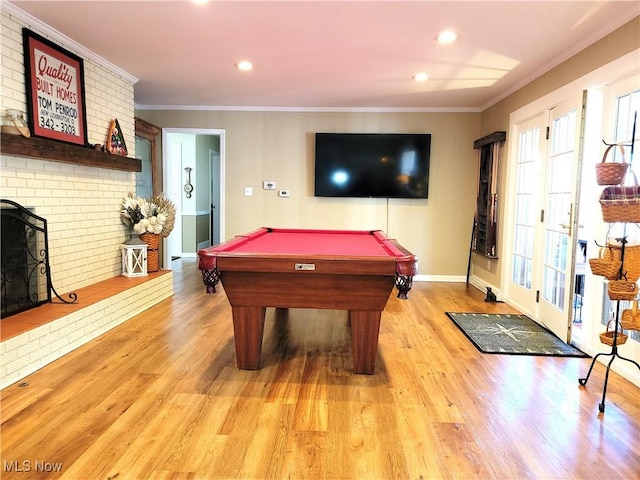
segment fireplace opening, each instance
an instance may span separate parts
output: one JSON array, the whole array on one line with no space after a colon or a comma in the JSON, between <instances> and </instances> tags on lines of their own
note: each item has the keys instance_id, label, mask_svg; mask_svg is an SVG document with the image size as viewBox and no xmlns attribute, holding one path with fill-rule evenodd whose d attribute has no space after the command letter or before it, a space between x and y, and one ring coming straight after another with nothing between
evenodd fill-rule
<instances>
[{"instance_id":1,"label":"fireplace opening","mask_svg":"<svg viewBox=\"0 0 640 480\"><path fill-rule=\"evenodd\" d=\"M74 292L69 295L70 301L62 299L53 288L50 273L48 243L47 220L34 214L32 210L26 208L10 200L0 199L0 318L5 318L51 301L52 292L64 303L73 303L78 299Z\"/></svg>"}]
</instances>

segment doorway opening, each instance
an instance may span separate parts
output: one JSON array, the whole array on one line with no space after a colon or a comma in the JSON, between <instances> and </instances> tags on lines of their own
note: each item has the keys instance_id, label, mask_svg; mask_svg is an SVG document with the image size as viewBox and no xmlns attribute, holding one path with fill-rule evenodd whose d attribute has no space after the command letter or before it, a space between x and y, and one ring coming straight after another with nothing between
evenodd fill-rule
<instances>
[{"instance_id":1,"label":"doorway opening","mask_svg":"<svg viewBox=\"0 0 640 480\"><path fill-rule=\"evenodd\" d=\"M165 193L175 204L177 213L174 230L170 236L164 239L164 265L170 265L173 258L196 257L198 249L219 243L224 237L224 219L225 215L224 200L225 130L218 129L163 128L162 132L163 150L163 180Z\"/></svg>"}]
</instances>

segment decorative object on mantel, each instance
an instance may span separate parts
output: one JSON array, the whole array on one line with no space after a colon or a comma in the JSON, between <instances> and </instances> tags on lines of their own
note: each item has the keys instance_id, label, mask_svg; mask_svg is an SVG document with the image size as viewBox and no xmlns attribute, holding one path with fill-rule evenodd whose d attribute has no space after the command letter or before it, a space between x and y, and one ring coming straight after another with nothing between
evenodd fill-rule
<instances>
[{"instance_id":1,"label":"decorative object on mantel","mask_svg":"<svg viewBox=\"0 0 640 480\"><path fill-rule=\"evenodd\" d=\"M24 56L27 114L31 133L36 136L57 140L84 146L88 144L87 133L83 59L24 27L22 31Z\"/></svg>"},{"instance_id":2,"label":"decorative object on mantel","mask_svg":"<svg viewBox=\"0 0 640 480\"><path fill-rule=\"evenodd\" d=\"M24 112L14 109L6 109L4 114L2 116L2 132L17 135L21 135L28 138L32 135L27 125Z\"/></svg>"},{"instance_id":3,"label":"decorative object on mantel","mask_svg":"<svg viewBox=\"0 0 640 480\"><path fill-rule=\"evenodd\" d=\"M128 153L125 141L119 123L117 119L113 119L110 125L107 137L106 149L110 153L118 155L127 156Z\"/></svg>"},{"instance_id":4,"label":"decorative object on mantel","mask_svg":"<svg viewBox=\"0 0 640 480\"><path fill-rule=\"evenodd\" d=\"M137 197L131 193L123 198L121 213L122 222L139 235L140 239L147 244L147 272L154 272L159 270L159 250L160 236L167 237L174 228L175 220L175 206L172 201L162 194L149 198Z\"/></svg>"},{"instance_id":5,"label":"decorative object on mantel","mask_svg":"<svg viewBox=\"0 0 640 480\"><path fill-rule=\"evenodd\" d=\"M147 251L148 245L142 240L136 237L132 237L123 244L121 245L122 257L122 275L128 277L138 277L147 275Z\"/></svg>"}]
</instances>

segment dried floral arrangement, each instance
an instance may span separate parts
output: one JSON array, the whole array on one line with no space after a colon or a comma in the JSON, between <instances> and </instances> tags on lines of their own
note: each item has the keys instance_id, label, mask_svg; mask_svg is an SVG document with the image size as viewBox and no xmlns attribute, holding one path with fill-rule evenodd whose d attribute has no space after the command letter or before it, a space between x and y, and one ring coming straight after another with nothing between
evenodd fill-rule
<instances>
[{"instance_id":1,"label":"dried floral arrangement","mask_svg":"<svg viewBox=\"0 0 640 480\"><path fill-rule=\"evenodd\" d=\"M166 237L170 234L174 227L175 221L175 206L172 201L162 194L154 196L150 198L138 197L130 193L122 200L121 218L122 222L138 234L150 233L161 234Z\"/></svg>"}]
</instances>

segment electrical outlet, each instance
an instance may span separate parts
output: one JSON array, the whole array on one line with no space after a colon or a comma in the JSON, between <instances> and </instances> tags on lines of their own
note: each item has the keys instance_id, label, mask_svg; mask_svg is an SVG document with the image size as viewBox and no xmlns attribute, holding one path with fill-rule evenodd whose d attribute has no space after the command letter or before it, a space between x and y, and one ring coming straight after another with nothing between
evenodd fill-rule
<instances>
[{"instance_id":1,"label":"electrical outlet","mask_svg":"<svg viewBox=\"0 0 640 480\"><path fill-rule=\"evenodd\" d=\"M285 198L291 197L290 196L290 191L288 190L280 190L279 192L279 196Z\"/></svg>"},{"instance_id":2,"label":"electrical outlet","mask_svg":"<svg viewBox=\"0 0 640 480\"><path fill-rule=\"evenodd\" d=\"M275 190L277 186L276 182L274 181L264 181L263 184L263 189L268 190Z\"/></svg>"}]
</instances>

